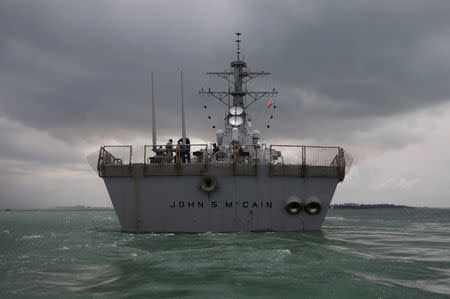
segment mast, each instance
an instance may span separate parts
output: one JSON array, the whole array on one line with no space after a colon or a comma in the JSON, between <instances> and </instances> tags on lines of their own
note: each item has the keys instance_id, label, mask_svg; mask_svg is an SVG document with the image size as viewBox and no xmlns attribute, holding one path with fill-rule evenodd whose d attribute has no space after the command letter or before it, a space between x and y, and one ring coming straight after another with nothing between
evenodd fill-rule
<instances>
[{"instance_id":1,"label":"mast","mask_svg":"<svg viewBox=\"0 0 450 299\"><path fill-rule=\"evenodd\" d=\"M185 120L184 101L184 97L183 78L183 71L181 71L181 105L182 123L182 141L183 145L186 145L186 131Z\"/></svg>"},{"instance_id":2,"label":"mast","mask_svg":"<svg viewBox=\"0 0 450 299\"><path fill-rule=\"evenodd\" d=\"M157 141L156 138L156 128L155 111L155 107L154 88L154 81L153 72L151 72L151 87L152 105L152 133L153 149L156 150Z\"/></svg>"},{"instance_id":3,"label":"mast","mask_svg":"<svg viewBox=\"0 0 450 299\"><path fill-rule=\"evenodd\" d=\"M247 67L246 62L242 60L240 55L241 53L240 41L241 32L236 32L236 59L230 63L231 69L230 71L218 72L208 72L207 75L215 75L224 79L233 86L233 90L223 91L214 91L210 89L206 90L203 89L199 91L199 95L205 95L214 97L228 107L228 116L226 119L232 127L239 127L243 124L246 125L246 115L245 110L252 104L266 96L273 96L279 93L275 89L275 88L270 91L252 91L244 90L243 85L249 81L258 77L269 75L271 74L263 71L257 72L251 72ZM233 96L232 107L224 100L229 96ZM246 102L244 100L246 96L250 97L250 101Z\"/></svg>"},{"instance_id":4,"label":"mast","mask_svg":"<svg viewBox=\"0 0 450 299\"><path fill-rule=\"evenodd\" d=\"M231 67L233 68L234 90L232 94L233 96L233 106L243 107L243 97L245 94L242 87L243 81L243 68L247 67L246 63L240 59L240 45L241 39L240 41L239 37L242 33L236 33L237 39L235 40L236 44L236 60L231 62Z\"/></svg>"}]
</instances>

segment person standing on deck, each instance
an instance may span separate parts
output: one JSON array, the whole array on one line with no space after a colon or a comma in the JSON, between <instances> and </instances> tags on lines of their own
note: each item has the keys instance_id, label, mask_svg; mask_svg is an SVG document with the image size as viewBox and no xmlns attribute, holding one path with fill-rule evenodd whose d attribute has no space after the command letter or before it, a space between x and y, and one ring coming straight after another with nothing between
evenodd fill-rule
<instances>
[{"instance_id":1,"label":"person standing on deck","mask_svg":"<svg viewBox=\"0 0 450 299\"><path fill-rule=\"evenodd\" d=\"M213 154L214 154L219 151L220 151L219 147L215 144L217 143L214 143L212 144L213 148Z\"/></svg>"},{"instance_id":2,"label":"person standing on deck","mask_svg":"<svg viewBox=\"0 0 450 299\"><path fill-rule=\"evenodd\" d=\"M191 162L190 155L190 142L189 138L186 137L185 140L186 140L186 144L181 146L181 154L182 162L185 163L186 163L186 159L189 164ZM183 140L183 138L181 138L178 140L178 144L182 144Z\"/></svg>"},{"instance_id":3,"label":"person standing on deck","mask_svg":"<svg viewBox=\"0 0 450 299\"><path fill-rule=\"evenodd\" d=\"M171 162L174 161L173 154L173 140L171 139L170 138L166 145L166 149L168 157L170 157L167 159Z\"/></svg>"}]
</instances>

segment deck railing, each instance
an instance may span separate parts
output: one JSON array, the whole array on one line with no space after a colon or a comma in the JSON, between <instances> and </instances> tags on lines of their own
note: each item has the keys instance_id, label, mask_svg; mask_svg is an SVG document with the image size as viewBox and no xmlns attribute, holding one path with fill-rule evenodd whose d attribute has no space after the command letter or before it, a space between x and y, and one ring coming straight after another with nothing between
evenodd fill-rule
<instances>
[{"instance_id":1,"label":"deck railing","mask_svg":"<svg viewBox=\"0 0 450 299\"><path fill-rule=\"evenodd\" d=\"M294 165L317 166L341 166L343 155L341 147L317 146L291 145L271 145L270 148L271 155L270 156L270 164Z\"/></svg>"},{"instance_id":2,"label":"deck railing","mask_svg":"<svg viewBox=\"0 0 450 299\"><path fill-rule=\"evenodd\" d=\"M108 146L103 146L100 148L97 169L99 173L99 177L103 175L103 172L106 166L125 166L123 165L129 166L131 174L132 150L132 145L110 145Z\"/></svg>"},{"instance_id":3,"label":"deck railing","mask_svg":"<svg viewBox=\"0 0 450 299\"><path fill-rule=\"evenodd\" d=\"M272 176L281 175L281 176L298 172L299 176L307 176L308 167L328 168L332 167L336 169L336 175L342 180L345 176L345 159L343 149L339 147L321 146L288 145L270 145L270 154L269 171Z\"/></svg>"},{"instance_id":4,"label":"deck railing","mask_svg":"<svg viewBox=\"0 0 450 299\"><path fill-rule=\"evenodd\" d=\"M258 171L258 165L269 165L269 175L294 175L305 176L308 167L312 166L320 168L335 168L339 177L345 177L345 161L343 148L338 147L294 145L272 145L268 148L264 145L232 145L231 151L220 151L214 154L208 144L173 145L169 146L165 145L144 145L144 173L158 175L158 169L163 169L163 165L172 164L176 170L176 174L181 174L182 164L187 163L192 165L199 169L207 169L210 165L218 167L232 164L234 175L256 175ZM132 163L139 162L139 158L133 162L133 151L131 145L115 145L101 147L99 155L97 168L100 176L104 174L105 167L109 167L115 173L115 166L128 166L130 176L132 172ZM126 176L128 171L119 172ZM166 175L172 175L173 171L169 171Z\"/></svg>"}]
</instances>

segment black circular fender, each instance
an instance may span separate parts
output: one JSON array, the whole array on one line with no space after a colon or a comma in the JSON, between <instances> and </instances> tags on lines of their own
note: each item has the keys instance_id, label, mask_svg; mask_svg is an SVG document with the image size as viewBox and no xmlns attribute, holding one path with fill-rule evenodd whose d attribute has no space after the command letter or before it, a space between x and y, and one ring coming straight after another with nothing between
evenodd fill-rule
<instances>
[{"instance_id":1,"label":"black circular fender","mask_svg":"<svg viewBox=\"0 0 450 299\"><path fill-rule=\"evenodd\" d=\"M321 204L319 201L313 200L308 202L307 202L305 206L304 207L305 212L310 215L316 215L320 213L321 209Z\"/></svg>"},{"instance_id":2,"label":"black circular fender","mask_svg":"<svg viewBox=\"0 0 450 299\"><path fill-rule=\"evenodd\" d=\"M300 201L296 200L291 200L286 202L285 209L289 214L294 215L298 214L299 213L303 210L303 207Z\"/></svg>"}]
</instances>

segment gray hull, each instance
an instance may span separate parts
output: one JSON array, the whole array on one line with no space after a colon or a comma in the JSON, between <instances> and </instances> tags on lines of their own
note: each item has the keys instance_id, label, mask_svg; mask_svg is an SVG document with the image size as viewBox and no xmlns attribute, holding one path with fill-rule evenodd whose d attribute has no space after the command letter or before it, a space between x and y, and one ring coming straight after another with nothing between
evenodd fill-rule
<instances>
[{"instance_id":1,"label":"gray hull","mask_svg":"<svg viewBox=\"0 0 450 299\"><path fill-rule=\"evenodd\" d=\"M339 169L334 167L280 168L263 165L256 167L236 169L230 166L210 166L206 169L196 168L196 165L184 164L182 170L170 165L148 168L141 164L133 164L130 166L113 167L104 170L103 178L123 230L129 232L189 232L193 233L206 232L271 231L307 231L320 230L338 182ZM285 208L288 200L297 200L305 204L312 200L320 202L322 208L319 214L310 215L303 211L294 215L288 213ZM204 174L215 176L218 185L212 192L205 192L199 185Z\"/></svg>"}]
</instances>

